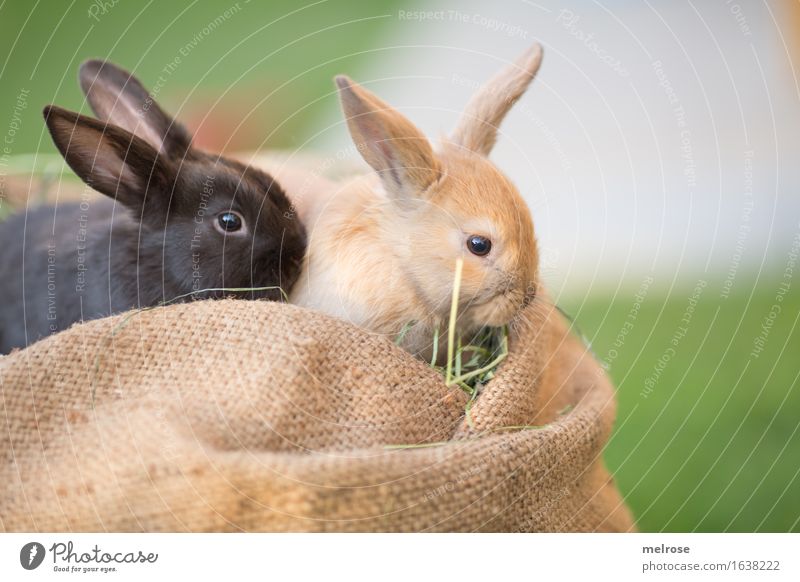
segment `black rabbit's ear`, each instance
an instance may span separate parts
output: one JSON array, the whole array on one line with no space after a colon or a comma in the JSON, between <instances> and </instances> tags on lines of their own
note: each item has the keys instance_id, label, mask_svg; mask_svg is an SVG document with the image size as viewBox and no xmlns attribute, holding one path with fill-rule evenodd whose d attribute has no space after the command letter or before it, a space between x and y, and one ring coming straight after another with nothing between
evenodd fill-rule
<instances>
[{"instance_id":1,"label":"black rabbit's ear","mask_svg":"<svg viewBox=\"0 0 800 582\"><path fill-rule=\"evenodd\" d=\"M142 214L163 216L168 208L175 175L169 162L144 140L121 128L51 105L46 107L43 113L52 138L65 160L81 179L93 188L134 210L137 216Z\"/></svg>"},{"instance_id":2,"label":"black rabbit's ear","mask_svg":"<svg viewBox=\"0 0 800 582\"><path fill-rule=\"evenodd\" d=\"M190 146L191 137L183 127L163 111L140 82L128 72L110 63L98 60L88 60L81 65L79 73L79 81L93 111L99 119L117 125L142 139L159 152L174 158L183 158Z\"/></svg>"}]
</instances>

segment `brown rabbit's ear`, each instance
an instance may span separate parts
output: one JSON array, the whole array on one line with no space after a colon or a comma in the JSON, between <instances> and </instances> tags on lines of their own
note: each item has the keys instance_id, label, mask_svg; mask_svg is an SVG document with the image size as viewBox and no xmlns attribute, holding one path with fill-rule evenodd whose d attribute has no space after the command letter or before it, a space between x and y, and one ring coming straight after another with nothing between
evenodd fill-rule
<instances>
[{"instance_id":1,"label":"brown rabbit's ear","mask_svg":"<svg viewBox=\"0 0 800 582\"><path fill-rule=\"evenodd\" d=\"M364 159L379 175L388 192L398 198L418 196L433 184L440 175L439 165L429 141L413 124L397 111L374 95L345 76L337 76L336 80L342 106L352 138Z\"/></svg>"},{"instance_id":2,"label":"brown rabbit's ear","mask_svg":"<svg viewBox=\"0 0 800 582\"><path fill-rule=\"evenodd\" d=\"M54 142L68 164L83 181L98 191L118 201L139 213L143 212L146 201L148 209L152 207L168 207L169 201L167 196L147 195L148 191L171 190L173 173L155 149L143 140L118 127L51 105L44 109L44 117Z\"/></svg>"},{"instance_id":3,"label":"brown rabbit's ear","mask_svg":"<svg viewBox=\"0 0 800 582\"><path fill-rule=\"evenodd\" d=\"M139 81L128 72L110 63L98 60L89 60L82 64L79 71L79 82L93 111L99 119L116 125L139 137L156 150L173 158L183 158L190 146L191 138L184 128L163 111Z\"/></svg>"},{"instance_id":4,"label":"brown rabbit's ear","mask_svg":"<svg viewBox=\"0 0 800 582\"><path fill-rule=\"evenodd\" d=\"M503 69L479 89L468 102L451 139L453 143L485 156L490 153L496 141L499 125L512 106L524 93L540 67L542 56L542 47L537 43L530 48L513 63Z\"/></svg>"}]
</instances>

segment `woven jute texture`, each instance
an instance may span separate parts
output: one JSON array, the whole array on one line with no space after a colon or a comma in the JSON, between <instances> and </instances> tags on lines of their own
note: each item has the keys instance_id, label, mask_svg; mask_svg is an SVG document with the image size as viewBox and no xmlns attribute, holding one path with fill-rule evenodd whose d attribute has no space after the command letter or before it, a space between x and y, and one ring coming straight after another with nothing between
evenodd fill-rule
<instances>
[{"instance_id":1,"label":"woven jute texture","mask_svg":"<svg viewBox=\"0 0 800 582\"><path fill-rule=\"evenodd\" d=\"M600 458L614 419L614 391L605 374L554 308L535 301L512 330L509 356L465 417L466 397L459 388L446 386L442 376L392 343L346 323L290 305L265 302L224 300L175 305L84 323L0 359L3 417L0 451L0 528L7 531L622 531L633 529L633 521Z\"/></svg>"}]
</instances>

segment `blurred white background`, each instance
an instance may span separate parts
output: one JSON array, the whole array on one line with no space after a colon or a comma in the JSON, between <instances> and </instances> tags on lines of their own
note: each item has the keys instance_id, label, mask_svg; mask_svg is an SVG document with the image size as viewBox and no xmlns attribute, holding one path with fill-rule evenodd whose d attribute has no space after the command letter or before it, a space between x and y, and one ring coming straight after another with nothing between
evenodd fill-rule
<instances>
[{"instance_id":1,"label":"blurred white background","mask_svg":"<svg viewBox=\"0 0 800 582\"><path fill-rule=\"evenodd\" d=\"M785 6L755 1L673 2L492 2L439 2L434 13L422 2L412 3L387 17L397 21L364 68L347 72L405 113L431 137L448 133L476 83L484 81L536 40L546 48L544 62L536 81L506 120L492 159L515 181L532 209L543 256L544 275L555 293L583 293L586 289L638 285L647 274L658 271L661 283L707 275L722 279L738 269L756 276L763 269L781 269L792 240L800 229L800 93L791 55L797 54L797 15ZM332 150L348 146L349 139L333 99L323 125L331 125L312 145Z\"/></svg>"}]
</instances>

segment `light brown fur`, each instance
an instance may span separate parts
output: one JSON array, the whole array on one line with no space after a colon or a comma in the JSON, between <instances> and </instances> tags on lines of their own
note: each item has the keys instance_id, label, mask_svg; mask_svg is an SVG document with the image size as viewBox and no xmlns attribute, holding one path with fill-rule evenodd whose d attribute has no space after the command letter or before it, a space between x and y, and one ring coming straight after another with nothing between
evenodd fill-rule
<instances>
[{"instance_id":1,"label":"light brown fur","mask_svg":"<svg viewBox=\"0 0 800 582\"><path fill-rule=\"evenodd\" d=\"M492 143L500 120L509 107L509 90L521 95L537 70L541 52L535 49L491 81L495 90L480 90L481 107L469 106L453 140L444 142L436 153L416 126L373 94L345 78L338 78L342 103L354 142L376 174L355 179L322 196L306 218L310 239L304 268L290 301L343 318L372 331L394 338L404 327L413 322L402 343L410 352L428 356L436 329L444 339L448 322L457 258L464 259L457 324L457 328L467 342L480 327L508 324L536 292L538 257L530 212L514 185L485 157L487 144ZM490 238L493 250L486 256L476 256L467 250L466 239L473 234ZM486 117L477 120L476 110Z\"/></svg>"}]
</instances>

